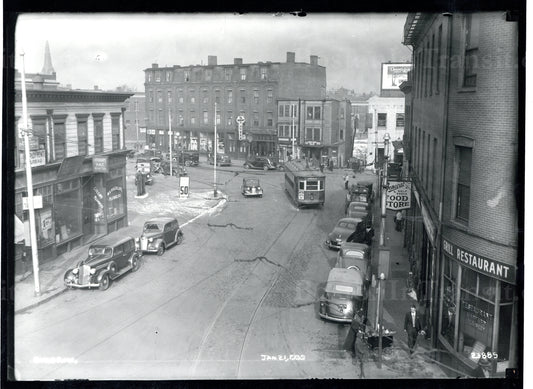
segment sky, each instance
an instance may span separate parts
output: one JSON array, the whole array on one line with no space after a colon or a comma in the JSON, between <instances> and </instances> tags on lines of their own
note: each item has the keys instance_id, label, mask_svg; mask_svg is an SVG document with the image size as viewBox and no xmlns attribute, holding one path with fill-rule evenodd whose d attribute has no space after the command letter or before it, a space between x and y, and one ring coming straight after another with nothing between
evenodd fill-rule
<instances>
[{"instance_id":1,"label":"sky","mask_svg":"<svg viewBox=\"0 0 533 389\"><path fill-rule=\"evenodd\" d=\"M296 62L309 62L310 55L318 55L320 65L326 67L327 89L336 89L342 86L358 93L379 92L381 62L411 62L411 49L401 44L406 14L312 14L302 17L284 14L52 14L21 14L16 26L15 38L16 68L22 69L20 53L24 53L25 71L29 73L41 72L44 62L45 42L49 42L53 66L57 74L57 81L64 85L71 84L73 88L92 89L95 84L105 90L112 90L121 85L127 85L140 92L144 90L144 70L154 63L164 66L206 64L209 55L215 55L219 64L232 64L234 58L243 58L243 63L253 63L261 61L286 62L286 52L296 52Z\"/></svg>"}]
</instances>

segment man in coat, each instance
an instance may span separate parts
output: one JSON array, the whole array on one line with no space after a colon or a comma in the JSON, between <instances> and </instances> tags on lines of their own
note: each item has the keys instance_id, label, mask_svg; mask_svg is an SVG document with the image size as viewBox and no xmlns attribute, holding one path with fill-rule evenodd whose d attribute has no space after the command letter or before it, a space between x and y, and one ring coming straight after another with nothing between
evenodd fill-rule
<instances>
[{"instance_id":1,"label":"man in coat","mask_svg":"<svg viewBox=\"0 0 533 389\"><path fill-rule=\"evenodd\" d=\"M407 333L408 337L408 345L411 356L413 354L418 334L422 328L419 316L416 309L415 305L411 305L410 311L406 313L404 321L404 329Z\"/></svg>"}]
</instances>

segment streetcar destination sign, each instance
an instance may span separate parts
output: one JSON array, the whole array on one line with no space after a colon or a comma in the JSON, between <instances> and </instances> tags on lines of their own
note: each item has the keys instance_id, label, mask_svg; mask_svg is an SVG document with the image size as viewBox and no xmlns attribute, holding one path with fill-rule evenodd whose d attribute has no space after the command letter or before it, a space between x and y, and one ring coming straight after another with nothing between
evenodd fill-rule
<instances>
[{"instance_id":1,"label":"streetcar destination sign","mask_svg":"<svg viewBox=\"0 0 533 389\"><path fill-rule=\"evenodd\" d=\"M386 195L386 209L396 210L409 209L411 206L411 182L403 181L389 181L387 190Z\"/></svg>"}]
</instances>

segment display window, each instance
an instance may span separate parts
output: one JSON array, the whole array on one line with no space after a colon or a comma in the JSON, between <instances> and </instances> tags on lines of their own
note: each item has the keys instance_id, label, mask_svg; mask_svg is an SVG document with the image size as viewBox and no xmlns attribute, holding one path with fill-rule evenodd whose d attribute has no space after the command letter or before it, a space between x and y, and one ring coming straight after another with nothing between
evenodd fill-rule
<instances>
[{"instance_id":1,"label":"display window","mask_svg":"<svg viewBox=\"0 0 533 389\"><path fill-rule=\"evenodd\" d=\"M124 215L124 204L123 191L122 178L120 177L108 181L107 184L106 197L107 195L107 214L108 218L112 218Z\"/></svg>"},{"instance_id":2,"label":"display window","mask_svg":"<svg viewBox=\"0 0 533 389\"><path fill-rule=\"evenodd\" d=\"M56 243L61 243L81 234L81 204L79 179L78 178L62 182L56 184L55 207L55 235Z\"/></svg>"}]
</instances>

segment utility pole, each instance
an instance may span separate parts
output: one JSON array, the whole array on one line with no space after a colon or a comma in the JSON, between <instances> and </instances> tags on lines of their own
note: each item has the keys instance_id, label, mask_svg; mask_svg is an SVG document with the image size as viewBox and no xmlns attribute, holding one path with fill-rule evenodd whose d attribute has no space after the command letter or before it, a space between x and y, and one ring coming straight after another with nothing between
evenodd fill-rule
<instances>
[{"instance_id":1,"label":"utility pole","mask_svg":"<svg viewBox=\"0 0 533 389\"><path fill-rule=\"evenodd\" d=\"M292 138L291 136L292 144L292 158L295 159L296 159L295 145L295 110L296 106L291 103L292 123Z\"/></svg>"},{"instance_id":2,"label":"utility pole","mask_svg":"<svg viewBox=\"0 0 533 389\"><path fill-rule=\"evenodd\" d=\"M168 112L169 126L169 165L170 171L169 169L170 175L171 178L172 176L172 137L171 120L171 116L170 107ZM179 171L178 173L178 178L179 176Z\"/></svg>"},{"instance_id":3,"label":"utility pole","mask_svg":"<svg viewBox=\"0 0 533 389\"><path fill-rule=\"evenodd\" d=\"M386 216L386 198L388 183L388 177L387 179L388 171L388 159L390 135L387 132L384 136L384 161L382 182L381 193L381 226L380 233L379 246L381 247L385 246L384 236L385 232Z\"/></svg>"},{"instance_id":4,"label":"utility pole","mask_svg":"<svg viewBox=\"0 0 533 389\"><path fill-rule=\"evenodd\" d=\"M21 87L22 93L22 106L23 112L24 134L25 160L28 200L28 204L30 227L30 240L34 278L34 285L35 283L34 294L36 297L40 296L39 265L38 254L38 248L36 232L35 218L34 205L33 188L31 164L29 138L29 131L27 107L27 102L25 80L25 76L24 51L21 55L22 59Z\"/></svg>"},{"instance_id":5,"label":"utility pole","mask_svg":"<svg viewBox=\"0 0 533 389\"><path fill-rule=\"evenodd\" d=\"M136 148L138 152L139 150L139 130L137 112L138 114L138 102L139 101L135 100L135 115L136 133L137 141Z\"/></svg>"},{"instance_id":6,"label":"utility pole","mask_svg":"<svg viewBox=\"0 0 533 389\"><path fill-rule=\"evenodd\" d=\"M217 105L215 100L214 126L214 140L213 145L214 155L214 196L216 199L217 195L217 179L216 175L217 157L217 145L218 147L217 140L217 130L216 119Z\"/></svg>"}]
</instances>

